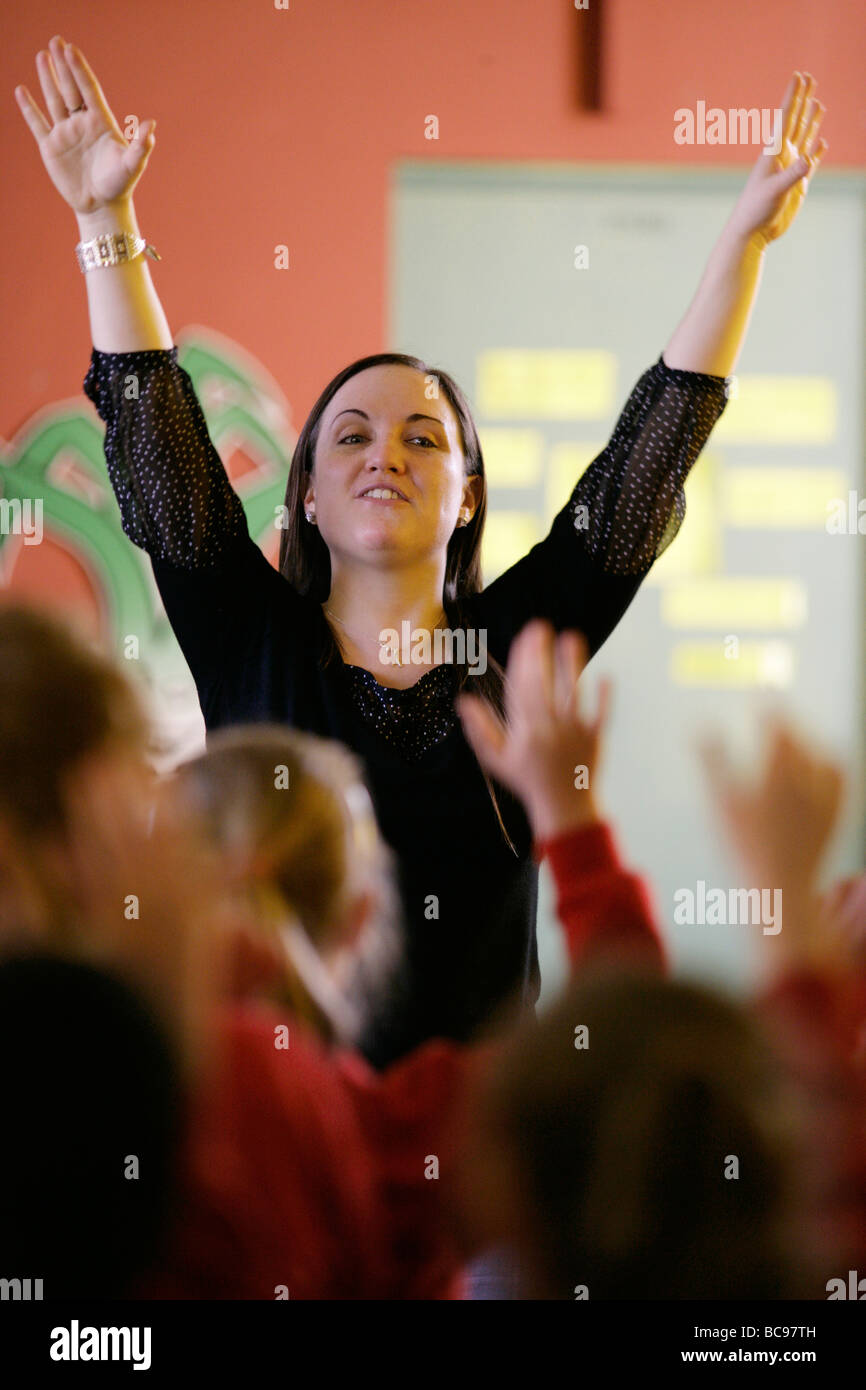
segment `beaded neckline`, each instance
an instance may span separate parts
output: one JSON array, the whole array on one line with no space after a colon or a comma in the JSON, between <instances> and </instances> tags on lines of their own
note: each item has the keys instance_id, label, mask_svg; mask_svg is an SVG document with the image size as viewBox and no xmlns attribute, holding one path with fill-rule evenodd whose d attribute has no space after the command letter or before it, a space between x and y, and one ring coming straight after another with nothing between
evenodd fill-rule
<instances>
[{"instance_id":1,"label":"beaded neckline","mask_svg":"<svg viewBox=\"0 0 866 1390\"><path fill-rule=\"evenodd\" d=\"M383 686L367 669L344 662L344 669L351 688L353 703L361 718L403 757L408 761L417 761L431 749L449 737L459 721L453 702L455 668L447 662L428 669L411 687L399 688Z\"/></svg>"},{"instance_id":2,"label":"beaded neckline","mask_svg":"<svg viewBox=\"0 0 866 1390\"><path fill-rule=\"evenodd\" d=\"M350 673L357 673L361 679L366 678L367 682L371 682L388 697L397 697L410 695L415 691L429 678L444 670L453 672L454 666L449 663L440 663L423 672L419 679L410 686L404 687L394 687L385 685L377 680L374 674L366 668L343 661L343 668Z\"/></svg>"}]
</instances>

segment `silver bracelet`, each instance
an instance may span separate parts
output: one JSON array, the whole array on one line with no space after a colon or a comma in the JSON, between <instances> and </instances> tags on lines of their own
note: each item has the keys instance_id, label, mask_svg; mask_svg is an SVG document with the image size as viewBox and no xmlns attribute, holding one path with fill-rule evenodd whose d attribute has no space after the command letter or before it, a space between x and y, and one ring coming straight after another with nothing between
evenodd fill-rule
<instances>
[{"instance_id":1,"label":"silver bracelet","mask_svg":"<svg viewBox=\"0 0 866 1390\"><path fill-rule=\"evenodd\" d=\"M84 273L91 269L108 267L132 261L144 252L153 259L160 260L160 254L143 237L129 232L124 232L102 234L90 240L77 243L75 250L80 270Z\"/></svg>"}]
</instances>

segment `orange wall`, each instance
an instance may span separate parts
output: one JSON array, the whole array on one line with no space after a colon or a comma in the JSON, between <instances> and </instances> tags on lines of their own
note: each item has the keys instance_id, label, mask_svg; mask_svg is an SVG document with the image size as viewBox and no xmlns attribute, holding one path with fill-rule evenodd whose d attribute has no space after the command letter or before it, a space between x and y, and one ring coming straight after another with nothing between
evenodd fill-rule
<instances>
[{"instance_id":1,"label":"orange wall","mask_svg":"<svg viewBox=\"0 0 866 1390\"><path fill-rule=\"evenodd\" d=\"M285 12L265 0L154 0L132 7L102 0L25 0L5 12L0 135L4 152L4 215L0 225L3 331L0 430L8 437L40 405L79 393L90 350L83 283L74 259L76 221L50 185L13 93L23 81L44 108L34 55L58 31L85 50L120 121L128 114L158 119L157 143L136 198L140 225L164 258L152 271L174 331L193 321L216 327L262 359L292 401L297 428L327 378L349 359L393 344L385 344L386 183L389 166L397 158L748 163L754 152L673 146L673 110L704 99L709 105L775 107L794 66L814 70L827 111L828 167L862 167L866 161L866 113L862 77L866 51L862 0L606 0L605 110L581 113L576 100L576 48L583 16L566 0L295 0ZM273 245L289 244L292 270L273 269ZM424 140L424 118L439 116L440 141Z\"/></svg>"}]
</instances>

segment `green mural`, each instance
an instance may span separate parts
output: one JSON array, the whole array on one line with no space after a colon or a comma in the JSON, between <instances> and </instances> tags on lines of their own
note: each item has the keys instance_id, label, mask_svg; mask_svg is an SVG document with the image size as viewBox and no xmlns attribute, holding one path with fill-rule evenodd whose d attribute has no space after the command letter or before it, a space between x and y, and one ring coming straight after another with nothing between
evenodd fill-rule
<instances>
[{"instance_id":1,"label":"green mural","mask_svg":"<svg viewBox=\"0 0 866 1390\"><path fill-rule=\"evenodd\" d=\"M40 409L5 448L0 461L0 572L4 577L4 598L29 597L35 588L45 600L46 583L34 584L34 575L42 565L46 575L63 572L57 560L69 556L86 578L103 646L128 660L132 650L148 685L156 691L183 688L187 703L192 682L159 600L147 556L130 542L121 529L119 509L108 481L103 449L104 426L82 391L80 406L67 401ZM244 455L245 471L232 479L243 504L252 535L270 554L296 434L289 424L289 406L276 383L259 363L235 343L208 329L191 328L177 334L178 363L190 374L214 444L231 473L231 458ZM63 610L66 595L50 591L51 606Z\"/></svg>"}]
</instances>

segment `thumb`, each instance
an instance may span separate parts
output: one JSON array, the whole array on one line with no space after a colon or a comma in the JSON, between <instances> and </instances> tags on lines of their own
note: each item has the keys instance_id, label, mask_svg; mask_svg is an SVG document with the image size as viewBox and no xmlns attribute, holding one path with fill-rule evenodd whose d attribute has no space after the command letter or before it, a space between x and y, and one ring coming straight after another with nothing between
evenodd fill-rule
<instances>
[{"instance_id":1,"label":"thumb","mask_svg":"<svg viewBox=\"0 0 866 1390\"><path fill-rule=\"evenodd\" d=\"M151 118L140 124L136 133L128 148L126 162L130 172L143 170L144 166L155 143L155 132L156 122L155 118Z\"/></svg>"},{"instance_id":2,"label":"thumb","mask_svg":"<svg viewBox=\"0 0 866 1390\"><path fill-rule=\"evenodd\" d=\"M809 175L811 171L811 163L807 157L800 156L788 166L779 171L773 176L776 184L776 190L780 193L785 192L795 185L799 180Z\"/></svg>"},{"instance_id":3,"label":"thumb","mask_svg":"<svg viewBox=\"0 0 866 1390\"><path fill-rule=\"evenodd\" d=\"M504 760L503 756L506 742L505 730L501 721L497 719L487 704L479 696L463 694L457 697L454 703L462 722L464 735L480 764L495 776L499 776Z\"/></svg>"}]
</instances>

